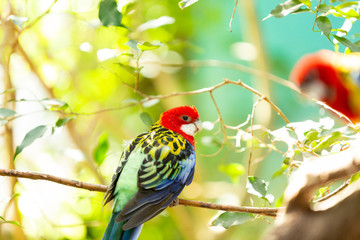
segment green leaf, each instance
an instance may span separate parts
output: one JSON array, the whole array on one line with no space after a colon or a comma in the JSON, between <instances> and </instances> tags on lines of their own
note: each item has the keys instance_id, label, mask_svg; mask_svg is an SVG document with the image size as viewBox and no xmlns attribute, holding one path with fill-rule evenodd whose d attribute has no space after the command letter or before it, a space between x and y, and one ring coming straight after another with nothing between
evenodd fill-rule
<instances>
[{"instance_id":1,"label":"green leaf","mask_svg":"<svg viewBox=\"0 0 360 240\"><path fill-rule=\"evenodd\" d=\"M103 134L99 137L98 142L98 143L94 150L93 155L95 162L99 165L101 165L105 159L109 148L108 136L107 134Z\"/></svg>"},{"instance_id":2,"label":"green leaf","mask_svg":"<svg viewBox=\"0 0 360 240\"><path fill-rule=\"evenodd\" d=\"M326 37L330 40L329 37L330 34L332 29L332 25L330 21L327 17L323 16L320 16L316 18L316 23L319 29L323 32Z\"/></svg>"},{"instance_id":3,"label":"green leaf","mask_svg":"<svg viewBox=\"0 0 360 240\"><path fill-rule=\"evenodd\" d=\"M181 9L183 9L190 6L191 5L197 2L199 0L183 0L178 3L178 4Z\"/></svg>"},{"instance_id":4,"label":"green leaf","mask_svg":"<svg viewBox=\"0 0 360 240\"><path fill-rule=\"evenodd\" d=\"M356 173L351 177L351 178L349 182L350 183L352 183L356 181L360 178L360 172Z\"/></svg>"},{"instance_id":5,"label":"green leaf","mask_svg":"<svg viewBox=\"0 0 360 240\"><path fill-rule=\"evenodd\" d=\"M137 51L141 51L140 50L138 46L138 42L132 39L125 43L126 46L128 46Z\"/></svg>"},{"instance_id":6,"label":"green leaf","mask_svg":"<svg viewBox=\"0 0 360 240\"><path fill-rule=\"evenodd\" d=\"M335 7L339 9L347 8L351 7L356 8L359 3L358 1L347 1L349 2L345 2L340 4Z\"/></svg>"},{"instance_id":7,"label":"green leaf","mask_svg":"<svg viewBox=\"0 0 360 240\"><path fill-rule=\"evenodd\" d=\"M216 226L221 226L227 229L228 228L231 226L235 225L239 225L243 224L248 221L254 218L254 215L249 213L231 212L224 212L216 219L211 223L211 225Z\"/></svg>"},{"instance_id":8,"label":"green leaf","mask_svg":"<svg viewBox=\"0 0 360 240\"><path fill-rule=\"evenodd\" d=\"M121 56L134 57L134 54L130 53L122 53Z\"/></svg>"},{"instance_id":9,"label":"green leaf","mask_svg":"<svg viewBox=\"0 0 360 240\"><path fill-rule=\"evenodd\" d=\"M303 152L299 150L295 150L293 155L292 160L297 161L302 161L304 160L304 156Z\"/></svg>"},{"instance_id":10,"label":"green leaf","mask_svg":"<svg viewBox=\"0 0 360 240\"><path fill-rule=\"evenodd\" d=\"M311 1L309 0L298 0L301 2L306 6L309 8L311 8Z\"/></svg>"},{"instance_id":11,"label":"green leaf","mask_svg":"<svg viewBox=\"0 0 360 240\"><path fill-rule=\"evenodd\" d=\"M266 197L267 191L268 183L261 179L257 177L253 176L249 176L248 179L246 186L247 192L253 195L257 196L261 198Z\"/></svg>"},{"instance_id":12,"label":"green leaf","mask_svg":"<svg viewBox=\"0 0 360 240\"><path fill-rule=\"evenodd\" d=\"M63 126L75 118L75 117L72 116L72 117L59 118L55 124L56 127L61 127Z\"/></svg>"},{"instance_id":13,"label":"green leaf","mask_svg":"<svg viewBox=\"0 0 360 240\"><path fill-rule=\"evenodd\" d=\"M302 6L305 4L298 0L289 0L287 1L279 4L270 12L269 16L264 19L266 19L272 16L278 18L280 18L288 15L289 14L299 10L301 7Z\"/></svg>"},{"instance_id":14,"label":"green leaf","mask_svg":"<svg viewBox=\"0 0 360 240\"><path fill-rule=\"evenodd\" d=\"M359 45L353 43L349 40L343 37L337 36L338 35L333 35L333 37L343 45L346 47L347 47L353 52L360 52L360 46L357 46Z\"/></svg>"},{"instance_id":15,"label":"green leaf","mask_svg":"<svg viewBox=\"0 0 360 240\"><path fill-rule=\"evenodd\" d=\"M275 174L272 175L272 179L273 179L280 176L284 174L284 172L288 169L289 165L285 164L283 164L280 169L273 173Z\"/></svg>"},{"instance_id":16,"label":"green leaf","mask_svg":"<svg viewBox=\"0 0 360 240\"><path fill-rule=\"evenodd\" d=\"M343 15L347 18L355 18L359 20L360 20L360 18L359 13L354 10L355 9L351 9L346 12L343 12Z\"/></svg>"},{"instance_id":17,"label":"green leaf","mask_svg":"<svg viewBox=\"0 0 360 240\"><path fill-rule=\"evenodd\" d=\"M43 104L51 109L49 110L58 110L65 111L70 106L65 102L61 101L57 99L53 99L45 98L41 100Z\"/></svg>"},{"instance_id":18,"label":"green leaf","mask_svg":"<svg viewBox=\"0 0 360 240\"><path fill-rule=\"evenodd\" d=\"M0 117L10 117L15 115L16 113L14 110L6 108L0 108Z\"/></svg>"},{"instance_id":19,"label":"green leaf","mask_svg":"<svg viewBox=\"0 0 360 240\"><path fill-rule=\"evenodd\" d=\"M114 26L125 27L121 22L122 18L122 14L118 11L117 6L117 4L115 0L104 0L100 2L98 16L103 26Z\"/></svg>"},{"instance_id":20,"label":"green leaf","mask_svg":"<svg viewBox=\"0 0 360 240\"><path fill-rule=\"evenodd\" d=\"M332 6L324 4L320 4L318 8L318 13L325 13L325 14L332 9Z\"/></svg>"},{"instance_id":21,"label":"green leaf","mask_svg":"<svg viewBox=\"0 0 360 240\"><path fill-rule=\"evenodd\" d=\"M318 139L319 132L315 130L314 130L307 132L305 136L304 144L309 144L313 141L317 139Z\"/></svg>"},{"instance_id":22,"label":"green leaf","mask_svg":"<svg viewBox=\"0 0 360 240\"><path fill-rule=\"evenodd\" d=\"M292 13L292 14L296 14L300 13L311 12L311 9L307 8L301 8L293 12Z\"/></svg>"},{"instance_id":23,"label":"green leaf","mask_svg":"<svg viewBox=\"0 0 360 240\"><path fill-rule=\"evenodd\" d=\"M281 207L282 203L283 203L284 197L282 194L280 197L276 199L275 203L275 207Z\"/></svg>"},{"instance_id":24,"label":"green leaf","mask_svg":"<svg viewBox=\"0 0 360 240\"><path fill-rule=\"evenodd\" d=\"M161 46L163 46L163 44L159 43L150 43L146 41L143 43L137 43L137 47L142 51L144 51L156 49L160 47Z\"/></svg>"},{"instance_id":25,"label":"green leaf","mask_svg":"<svg viewBox=\"0 0 360 240\"><path fill-rule=\"evenodd\" d=\"M316 150L317 153L321 153L324 150L329 150L330 147L334 144L338 142L338 141L347 140L350 138L342 133L343 132L336 131L328 135L319 139L316 143L318 144L313 147L313 150Z\"/></svg>"},{"instance_id":26,"label":"green leaf","mask_svg":"<svg viewBox=\"0 0 360 240\"><path fill-rule=\"evenodd\" d=\"M147 126L151 126L153 123L151 116L146 112L142 112L140 115L140 117L143 123Z\"/></svg>"},{"instance_id":27,"label":"green leaf","mask_svg":"<svg viewBox=\"0 0 360 240\"><path fill-rule=\"evenodd\" d=\"M16 157L16 156L22 152L24 148L32 144L37 138L41 138L47 130L48 127L44 125L39 125L41 126L36 127L28 132L25 136L22 142L19 146L17 146L14 156L14 160Z\"/></svg>"}]
</instances>

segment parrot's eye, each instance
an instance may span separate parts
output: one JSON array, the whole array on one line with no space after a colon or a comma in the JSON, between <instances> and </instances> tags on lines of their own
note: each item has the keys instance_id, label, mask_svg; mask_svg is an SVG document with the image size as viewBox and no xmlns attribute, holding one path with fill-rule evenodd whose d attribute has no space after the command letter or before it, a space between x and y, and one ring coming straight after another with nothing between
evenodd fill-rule
<instances>
[{"instance_id":1,"label":"parrot's eye","mask_svg":"<svg viewBox=\"0 0 360 240\"><path fill-rule=\"evenodd\" d=\"M190 117L186 115L183 115L181 118L185 121L189 122L190 121Z\"/></svg>"}]
</instances>

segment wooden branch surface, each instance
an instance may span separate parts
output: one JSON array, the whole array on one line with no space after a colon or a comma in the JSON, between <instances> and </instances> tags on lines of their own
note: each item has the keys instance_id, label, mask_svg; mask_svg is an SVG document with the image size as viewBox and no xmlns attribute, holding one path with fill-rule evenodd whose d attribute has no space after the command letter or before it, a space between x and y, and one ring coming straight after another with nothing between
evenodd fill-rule
<instances>
[{"instance_id":1,"label":"wooden branch surface","mask_svg":"<svg viewBox=\"0 0 360 240\"><path fill-rule=\"evenodd\" d=\"M68 186L84 189L91 191L106 192L108 187L106 185L96 184L87 183L75 180L64 178L59 177L52 175L44 173L26 171L22 171L9 169L0 169L0 176L5 176L21 178L25 178L35 180L43 180L50 181ZM180 205L196 207L227 211L236 212L243 212L256 214L268 216L276 217L279 208L268 208L236 206L221 204L210 203L191 200L179 199L179 203Z\"/></svg>"}]
</instances>

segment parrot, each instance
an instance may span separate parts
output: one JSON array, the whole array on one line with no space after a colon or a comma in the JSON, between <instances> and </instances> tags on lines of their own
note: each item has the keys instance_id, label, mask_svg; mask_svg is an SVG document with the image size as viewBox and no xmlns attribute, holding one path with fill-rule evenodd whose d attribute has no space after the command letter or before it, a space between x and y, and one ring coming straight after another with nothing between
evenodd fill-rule
<instances>
[{"instance_id":1,"label":"parrot","mask_svg":"<svg viewBox=\"0 0 360 240\"><path fill-rule=\"evenodd\" d=\"M322 101L332 108L346 116L352 121L356 123L360 122L360 53L341 53L323 49L317 52L303 56L295 65L290 74L290 80L296 83L303 92L318 100Z\"/></svg>"},{"instance_id":2,"label":"parrot","mask_svg":"<svg viewBox=\"0 0 360 240\"><path fill-rule=\"evenodd\" d=\"M121 155L119 164L114 174L110 185L104 197L104 205L113 200L113 208L111 216L102 240L135 240L139 237L143 223L149 220L157 215L170 205L175 204L178 196L184 188L192 182L194 174L196 159L194 143L194 135L201 130L201 123L197 109L193 106L180 106L166 111L162 113L159 120L151 126L149 131L141 134L134 138Z\"/></svg>"}]
</instances>

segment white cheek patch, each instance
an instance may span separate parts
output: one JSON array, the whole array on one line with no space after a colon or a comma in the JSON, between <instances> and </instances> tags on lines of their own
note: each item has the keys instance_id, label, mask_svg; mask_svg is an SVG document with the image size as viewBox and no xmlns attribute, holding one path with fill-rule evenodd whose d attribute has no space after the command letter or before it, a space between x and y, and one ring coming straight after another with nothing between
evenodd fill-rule
<instances>
[{"instance_id":1,"label":"white cheek patch","mask_svg":"<svg viewBox=\"0 0 360 240\"><path fill-rule=\"evenodd\" d=\"M329 97L328 94L327 89L329 88L320 80L316 80L312 82L308 84L309 85L305 87L304 91L310 96L314 98L319 100L323 100L324 98Z\"/></svg>"},{"instance_id":2,"label":"white cheek patch","mask_svg":"<svg viewBox=\"0 0 360 240\"><path fill-rule=\"evenodd\" d=\"M196 126L194 125L196 124L191 123L189 124L183 124L180 129L181 130L186 134L192 136L194 136L198 130Z\"/></svg>"}]
</instances>

